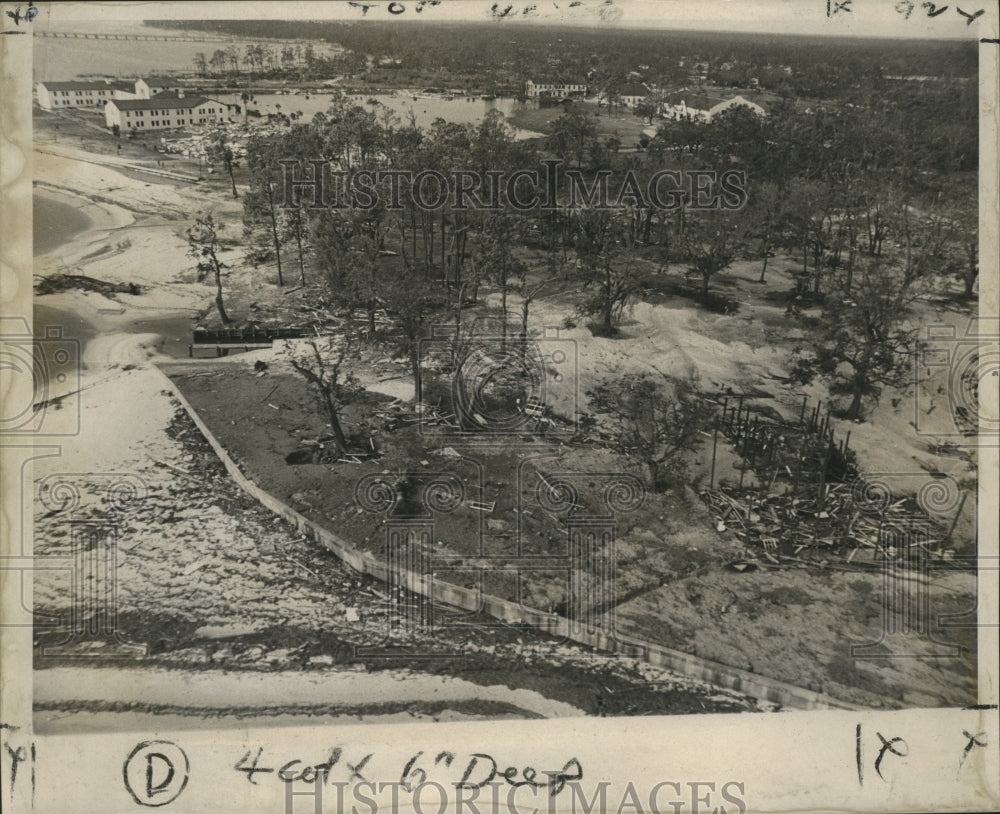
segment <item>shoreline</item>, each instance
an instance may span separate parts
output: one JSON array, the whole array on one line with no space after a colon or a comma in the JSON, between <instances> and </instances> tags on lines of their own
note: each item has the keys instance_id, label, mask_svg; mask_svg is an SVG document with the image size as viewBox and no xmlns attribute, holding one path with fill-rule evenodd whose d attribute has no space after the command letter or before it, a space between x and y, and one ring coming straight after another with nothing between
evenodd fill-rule
<instances>
[{"instance_id":1,"label":"shoreline","mask_svg":"<svg viewBox=\"0 0 1000 814\"><path fill-rule=\"evenodd\" d=\"M63 383L48 382L48 393L57 398L124 366L145 364L154 357L173 358L185 356L193 322L202 309L200 292L173 285L186 246L172 230L151 229L150 214L128 208L134 197L154 202L164 198L172 205L180 193L173 183L144 184L118 172L115 163L98 154L52 154L35 147L36 177L33 187L33 200L44 201L58 213L70 207L87 223L53 236L34 257L33 281L63 274L84 276L115 284L136 282L142 292L135 295L121 293L109 296L76 288L45 294L33 294L33 335L44 338L48 329L61 328L63 338L79 345L72 364L80 366ZM76 187L88 179L104 184L89 193ZM109 201L102 193L111 193L125 192L120 204Z\"/></svg>"},{"instance_id":2,"label":"shoreline","mask_svg":"<svg viewBox=\"0 0 1000 814\"><path fill-rule=\"evenodd\" d=\"M82 228L73 231L70 235L53 239L50 246L34 255L36 261L61 249L70 248L90 234L96 232L103 232L126 227L132 225L136 220L126 210L96 201L84 194L46 182L35 181L33 187L33 197L56 205L69 207L88 220Z\"/></svg>"},{"instance_id":3,"label":"shoreline","mask_svg":"<svg viewBox=\"0 0 1000 814\"><path fill-rule=\"evenodd\" d=\"M72 205L64 196L36 189L33 190L32 203L33 231L33 256L37 258L53 252L72 242L73 237L83 232L90 231L94 228L93 219L87 215L83 208Z\"/></svg>"}]
</instances>

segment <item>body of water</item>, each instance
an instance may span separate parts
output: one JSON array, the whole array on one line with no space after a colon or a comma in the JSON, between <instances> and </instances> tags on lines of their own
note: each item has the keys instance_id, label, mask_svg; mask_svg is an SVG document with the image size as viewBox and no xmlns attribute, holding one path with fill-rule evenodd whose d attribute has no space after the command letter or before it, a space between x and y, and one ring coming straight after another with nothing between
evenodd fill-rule
<instances>
[{"instance_id":1,"label":"body of water","mask_svg":"<svg viewBox=\"0 0 1000 814\"><path fill-rule=\"evenodd\" d=\"M56 249L92 225L90 218L74 206L47 196L35 194L33 198L33 250L36 257Z\"/></svg>"},{"instance_id":2,"label":"body of water","mask_svg":"<svg viewBox=\"0 0 1000 814\"><path fill-rule=\"evenodd\" d=\"M194 70L196 54L203 54L209 58L215 50L235 46L242 55L249 41L235 36L226 42L198 42L195 38L203 36L202 32L147 27L139 20L109 20L107 12L98 7L93 20L63 21L52 28L61 32L96 33L118 35L191 36L191 40L175 40L171 41L87 39L36 36L33 40L33 69L35 81L63 81L90 75L99 76L109 75L127 78L178 71ZM321 42L313 42L314 47L321 55L327 46ZM283 40L273 40L274 45L279 48L287 43Z\"/></svg>"}]
</instances>

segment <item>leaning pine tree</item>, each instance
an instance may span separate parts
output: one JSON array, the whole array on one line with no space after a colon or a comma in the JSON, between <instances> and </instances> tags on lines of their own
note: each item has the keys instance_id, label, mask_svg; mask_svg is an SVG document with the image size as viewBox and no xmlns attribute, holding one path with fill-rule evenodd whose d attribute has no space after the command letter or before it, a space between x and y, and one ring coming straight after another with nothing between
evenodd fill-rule
<instances>
[{"instance_id":1,"label":"leaning pine tree","mask_svg":"<svg viewBox=\"0 0 1000 814\"><path fill-rule=\"evenodd\" d=\"M187 235L189 246L188 255L196 259L199 282L204 281L210 274L213 278L216 288L215 302L223 324L228 325L232 323L224 307L222 281L224 270L229 267L218 259L219 246L218 234L222 229L222 223L217 225L211 213L196 219L195 224L188 228Z\"/></svg>"}]
</instances>

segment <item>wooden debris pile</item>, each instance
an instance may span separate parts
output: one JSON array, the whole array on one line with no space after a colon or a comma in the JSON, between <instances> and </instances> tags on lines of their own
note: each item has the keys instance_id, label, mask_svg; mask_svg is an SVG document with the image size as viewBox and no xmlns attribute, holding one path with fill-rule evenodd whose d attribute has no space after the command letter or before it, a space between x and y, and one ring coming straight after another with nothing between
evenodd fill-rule
<instances>
[{"instance_id":1,"label":"wooden debris pile","mask_svg":"<svg viewBox=\"0 0 1000 814\"><path fill-rule=\"evenodd\" d=\"M454 413L443 411L439 406L422 403L415 407L397 398L374 409L374 415L381 420L386 431L393 431L401 425L411 425L419 423L424 427L433 426L445 426L458 427Z\"/></svg>"},{"instance_id":2,"label":"wooden debris pile","mask_svg":"<svg viewBox=\"0 0 1000 814\"><path fill-rule=\"evenodd\" d=\"M876 563L901 556L943 560L951 559L950 538L962 509L960 505L951 523L933 523L910 496L879 504L860 499L856 484L834 484L826 487L822 495L766 492L756 489L720 488L700 493L711 510L719 532L731 532L752 552L776 566L788 561L818 562L839 559L847 563Z\"/></svg>"}]
</instances>

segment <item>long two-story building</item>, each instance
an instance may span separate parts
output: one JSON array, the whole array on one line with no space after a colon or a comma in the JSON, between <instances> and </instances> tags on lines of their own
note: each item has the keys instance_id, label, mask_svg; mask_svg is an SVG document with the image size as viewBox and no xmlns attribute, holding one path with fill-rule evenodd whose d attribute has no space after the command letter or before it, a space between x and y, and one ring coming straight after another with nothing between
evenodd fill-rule
<instances>
[{"instance_id":1,"label":"long two-story building","mask_svg":"<svg viewBox=\"0 0 1000 814\"><path fill-rule=\"evenodd\" d=\"M529 79L525 84L525 95L529 98L550 97L559 98L582 97L586 95L588 87L586 83L536 83Z\"/></svg>"},{"instance_id":2,"label":"long two-story building","mask_svg":"<svg viewBox=\"0 0 1000 814\"><path fill-rule=\"evenodd\" d=\"M99 80L97 81L50 81L36 83L36 95L40 107L48 111L61 109L82 108L100 108L113 99L136 99L135 82L120 80Z\"/></svg>"},{"instance_id":3,"label":"long two-story building","mask_svg":"<svg viewBox=\"0 0 1000 814\"><path fill-rule=\"evenodd\" d=\"M200 96L186 96L184 91L173 92L167 91L147 99L110 100L105 108L106 126L111 130L117 125L121 132L157 130L210 124L227 121L235 106L216 100Z\"/></svg>"}]
</instances>

